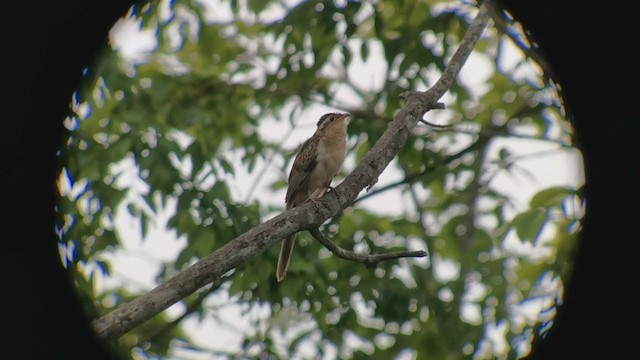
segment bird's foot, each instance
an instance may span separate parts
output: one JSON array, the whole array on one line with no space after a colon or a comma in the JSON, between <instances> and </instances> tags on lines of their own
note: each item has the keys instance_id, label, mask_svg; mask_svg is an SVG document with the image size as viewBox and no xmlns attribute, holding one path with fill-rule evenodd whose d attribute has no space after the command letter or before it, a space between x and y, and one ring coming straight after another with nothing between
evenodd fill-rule
<instances>
[{"instance_id":1,"label":"bird's foot","mask_svg":"<svg viewBox=\"0 0 640 360\"><path fill-rule=\"evenodd\" d=\"M319 200L315 198L311 197L308 198L308 200L315 206L313 207L319 208L320 206L321 205Z\"/></svg>"},{"instance_id":2,"label":"bird's foot","mask_svg":"<svg viewBox=\"0 0 640 360\"><path fill-rule=\"evenodd\" d=\"M341 206L345 203L341 194L340 191L336 190L334 187L330 186L327 187L329 192L334 192L336 195Z\"/></svg>"}]
</instances>

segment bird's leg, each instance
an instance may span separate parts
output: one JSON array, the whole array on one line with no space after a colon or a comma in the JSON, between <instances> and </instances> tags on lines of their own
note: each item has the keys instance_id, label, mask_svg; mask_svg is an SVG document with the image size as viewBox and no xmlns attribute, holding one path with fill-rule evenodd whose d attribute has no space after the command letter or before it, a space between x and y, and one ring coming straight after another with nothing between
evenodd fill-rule
<instances>
[{"instance_id":1,"label":"bird's leg","mask_svg":"<svg viewBox=\"0 0 640 360\"><path fill-rule=\"evenodd\" d=\"M320 203L317 199L313 197L309 197L308 199L314 206L315 207L318 209L320 209Z\"/></svg>"},{"instance_id":2,"label":"bird's leg","mask_svg":"<svg viewBox=\"0 0 640 360\"><path fill-rule=\"evenodd\" d=\"M319 206L320 203L319 203L318 199L322 197L326 191L326 189L316 189L314 190L309 192L308 195L308 200L312 202L316 207Z\"/></svg>"}]
</instances>

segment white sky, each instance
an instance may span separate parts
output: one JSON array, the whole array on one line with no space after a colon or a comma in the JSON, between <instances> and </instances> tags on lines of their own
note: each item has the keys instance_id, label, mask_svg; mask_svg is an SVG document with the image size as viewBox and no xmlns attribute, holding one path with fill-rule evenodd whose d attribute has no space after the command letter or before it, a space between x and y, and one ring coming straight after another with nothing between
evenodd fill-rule
<instances>
[{"instance_id":1,"label":"white sky","mask_svg":"<svg viewBox=\"0 0 640 360\"><path fill-rule=\"evenodd\" d=\"M102 279L100 287L124 286L145 292L156 286L155 277L161 263L174 260L186 243L186 239L176 239L175 235L164 230L164 225L171 214L170 207L157 215L156 226L152 227L144 241L140 237L139 221L130 217L124 208L118 210L115 222L118 230L122 235L123 249L116 254L104 256L112 263L113 279ZM532 194L543 188L555 185L565 185L576 186L584 182L580 152L573 150L548 152L543 155L522 160L519 164L535 175L535 181L523 176L512 177L504 172L495 177L493 184L506 194L512 196L518 205L526 206ZM330 108L317 106L305 110L299 124L287 139L281 138L290 129L286 122L267 120L261 122L260 134L265 140L282 143L285 148L294 148L314 132L316 119ZM139 31L138 25L130 21L119 21L111 32L110 41L121 52L122 56L134 62L143 60L145 51L154 50L155 38L152 31ZM222 331L219 323L213 320L200 323L194 319L187 319L183 326L192 336L196 344L206 348L235 351L239 345L237 333L226 328ZM473 89L482 89L493 65L480 56L473 53L461 71L460 80ZM385 72L379 70L384 64L382 58L374 56L376 49L372 48L372 60L366 64L359 63L349 68L349 76L354 79L359 79L363 88L381 83L380 75ZM391 190L358 204L379 213L394 216L406 211L398 200L401 196L399 190ZM271 164L252 196L267 203L282 204L285 191L273 194L267 187L272 181L284 177L279 169L281 164ZM501 141L493 146L506 145L513 154L523 154L536 153L558 147L558 145L519 139ZM231 187L234 197L240 200L247 198L247 191L255 181L254 177L239 167ZM223 319L241 329L249 327L248 318L241 316L238 306L226 306L219 314ZM512 45L505 48L508 60L502 65L506 68L512 67L521 57L519 50ZM380 176L377 188L399 180L401 175L389 169ZM229 20L226 8L217 8L209 13L211 17L220 20ZM224 293L210 297L209 302L221 305L230 302ZM193 352L178 350L175 358L192 359L202 358ZM172 317L182 314L183 306L177 303L167 311ZM345 163L345 169L352 169L355 165L352 158ZM266 165L260 161L256 167L258 173ZM134 169L121 166L131 172L131 182L135 175ZM529 73L522 76L537 76L532 68ZM161 3L166 9L166 0ZM359 56L354 56L355 61L359 61Z\"/></svg>"}]
</instances>

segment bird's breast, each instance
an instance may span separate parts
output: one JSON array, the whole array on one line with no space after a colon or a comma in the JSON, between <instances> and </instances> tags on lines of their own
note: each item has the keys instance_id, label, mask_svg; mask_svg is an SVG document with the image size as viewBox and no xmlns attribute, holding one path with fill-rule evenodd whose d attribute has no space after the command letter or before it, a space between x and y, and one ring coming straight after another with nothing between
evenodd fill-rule
<instances>
[{"instance_id":1,"label":"bird's breast","mask_svg":"<svg viewBox=\"0 0 640 360\"><path fill-rule=\"evenodd\" d=\"M325 179L332 179L337 174L345 159L346 145L346 136L337 134L334 136L326 136L318 145L317 159L319 170L323 171Z\"/></svg>"}]
</instances>

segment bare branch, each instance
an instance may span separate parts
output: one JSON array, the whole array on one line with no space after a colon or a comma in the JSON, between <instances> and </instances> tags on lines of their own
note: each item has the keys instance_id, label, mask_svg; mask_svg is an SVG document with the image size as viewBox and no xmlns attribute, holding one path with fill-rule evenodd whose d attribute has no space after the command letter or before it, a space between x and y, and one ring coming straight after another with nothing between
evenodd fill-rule
<instances>
[{"instance_id":1,"label":"bare branch","mask_svg":"<svg viewBox=\"0 0 640 360\"><path fill-rule=\"evenodd\" d=\"M102 317L93 321L92 325L98 337L115 339L206 285L215 281L228 272L241 265L257 254L266 250L286 237L302 230L314 229L352 203L363 189L376 182L378 177L395 157L402 148L409 135L423 115L436 104L452 84L488 21L486 0L479 9L478 15L468 29L460 46L434 87L425 92L404 92L405 105L394 117L381 137L373 146L353 172L341 184L314 203L306 202L290 210L284 212L240 235L144 295L124 304Z\"/></svg>"},{"instance_id":2,"label":"bare branch","mask_svg":"<svg viewBox=\"0 0 640 360\"><path fill-rule=\"evenodd\" d=\"M491 1L487 0L480 7L477 15L465 34L459 47L454 54L442 75L434 85L425 92L414 92L408 91L401 94L403 98L407 99L413 96L421 97L423 101L427 101L428 104L435 104L452 85L461 68L464 64L471 53L476 43L487 24L489 19L489 7L492 6Z\"/></svg>"},{"instance_id":3,"label":"bare branch","mask_svg":"<svg viewBox=\"0 0 640 360\"><path fill-rule=\"evenodd\" d=\"M420 122L426 125L436 128L442 129L449 128L455 125L452 124L447 124L443 125L439 124L435 124L422 119L421 118Z\"/></svg>"},{"instance_id":4,"label":"bare branch","mask_svg":"<svg viewBox=\"0 0 640 360\"><path fill-rule=\"evenodd\" d=\"M519 134L507 131L505 127L493 128L495 129L488 128L484 128L480 131L471 130L458 127L443 128L441 125L440 128L434 129L440 132L452 132L458 134L464 134L480 136L482 135L487 136L509 138L514 138L530 140L534 140L558 144L565 148L575 148L575 146L557 138L547 138L542 136L522 134Z\"/></svg>"},{"instance_id":5,"label":"bare branch","mask_svg":"<svg viewBox=\"0 0 640 360\"><path fill-rule=\"evenodd\" d=\"M212 283L210 288L204 292L200 293L194 301L188 304L184 312L175 319L159 327L153 329L144 337L138 340L137 344L144 344L145 342L152 341L156 338L168 333L179 325L184 319L200 309L205 299L214 292L218 290L223 278L219 278L213 283Z\"/></svg>"},{"instance_id":6,"label":"bare branch","mask_svg":"<svg viewBox=\"0 0 640 360\"><path fill-rule=\"evenodd\" d=\"M432 127L442 129L449 128L453 126L453 124L451 124L441 125L432 123L423 119L418 120L424 124ZM437 102L430 108L433 109L445 109L445 104L441 102Z\"/></svg>"},{"instance_id":7,"label":"bare branch","mask_svg":"<svg viewBox=\"0 0 640 360\"><path fill-rule=\"evenodd\" d=\"M341 248L324 235L318 228L308 230L311 235L330 251L340 258L364 264L367 268L374 267L382 261L393 260L405 257L424 257L429 255L425 250L412 251L402 251L380 254L360 254Z\"/></svg>"}]
</instances>

